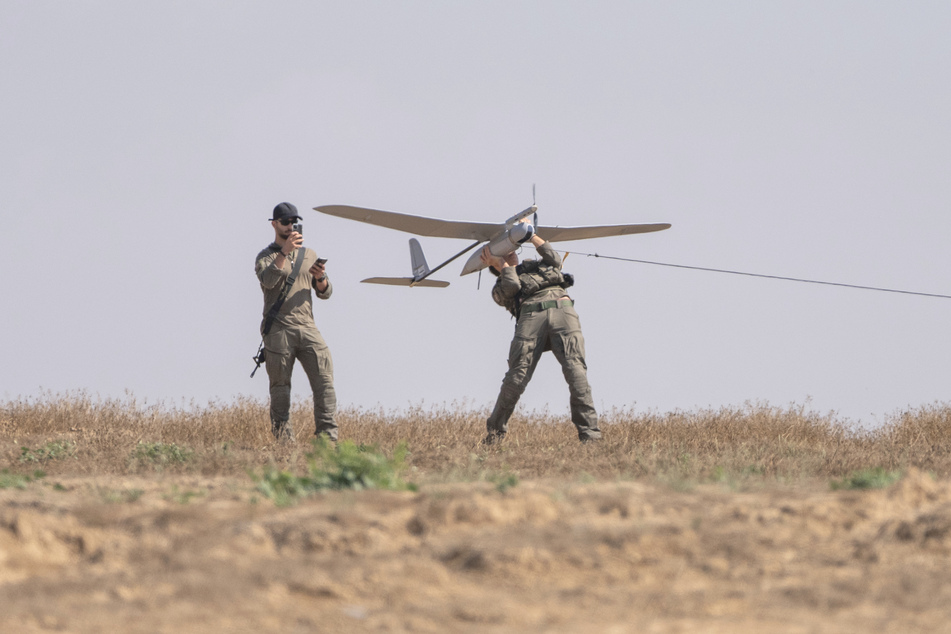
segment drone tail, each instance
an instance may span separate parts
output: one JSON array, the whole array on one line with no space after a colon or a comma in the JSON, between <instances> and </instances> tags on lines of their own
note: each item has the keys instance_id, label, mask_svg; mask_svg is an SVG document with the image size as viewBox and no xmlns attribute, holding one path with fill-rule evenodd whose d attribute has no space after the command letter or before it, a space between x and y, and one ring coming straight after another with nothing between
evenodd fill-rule
<instances>
[{"instance_id":1,"label":"drone tail","mask_svg":"<svg viewBox=\"0 0 951 634\"><path fill-rule=\"evenodd\" d=\"M413 287L417 286L428 287L446 287L450 283L445 281L426 279L430 273L430 269L426 261L422 248L417 239L411 238L409 241L412 271L413 277L403 277L399 278L379 277L369 278L361 281L367 283L407 286Z\"/></svg>"}]
</instances>

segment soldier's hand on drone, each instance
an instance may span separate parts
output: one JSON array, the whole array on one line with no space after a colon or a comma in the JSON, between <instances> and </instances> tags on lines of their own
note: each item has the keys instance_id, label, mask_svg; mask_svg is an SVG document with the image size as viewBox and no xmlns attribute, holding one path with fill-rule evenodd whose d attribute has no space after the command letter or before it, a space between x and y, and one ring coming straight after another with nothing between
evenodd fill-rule
<instances>
[{"instance_id":1,"label":"soldier's hand on drone","mask_svg":"<svg viewBox=\"0 0 951 634\"><path fill-rule=\"evenodd\" d=\"M488 245L485 245L482 250L480 254L480 259L483 265L488 266L494 267L498 269L500 266L500 259L493 255L490 251Z\"/></svg>"},{"instance_id":2,"label":"soldier's hand on drone","mask_svg":"<svg viewBox=\"0 0 951 634\"><path fill-rule=\"evenodd\" d=\"M513 266L517 264L517 257L513 252L503 257L494 256L489 249L490 246L486 245L480 254L480 259L484 265L493 267L500 272L505 266Z\"/></svg>"}]
</instances>

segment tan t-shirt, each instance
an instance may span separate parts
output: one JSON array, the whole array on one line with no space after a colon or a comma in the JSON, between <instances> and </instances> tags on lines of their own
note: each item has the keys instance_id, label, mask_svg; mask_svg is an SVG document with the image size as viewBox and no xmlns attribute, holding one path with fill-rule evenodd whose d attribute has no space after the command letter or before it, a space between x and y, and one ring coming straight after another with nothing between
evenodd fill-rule
<instances>
[{"instance_id":1,"label":"tan t-shirt","mask_svg":"<svg viewBox=\"0 0 951 634\"><path fill-rule=\"evenodd\" d=\"M316 263L317 255L314 251L305 247L301 269L270 329L285 326L315 326L312 305L311 289L321 299L327 299L331 296L333 289L328 277L326 290L320 293L316 289L316 280L308 270ZM278 268L274 265L281 247L273 243L256 256L255 271L264 294L264 303L263 314L265 320L269 310L278 298L285 284L286 279L291 273L296 260L300 255L300 248L286 257L283 268ZM263 334L264 320L262 320L261 329Z\"/></svg>"}]
</instances>

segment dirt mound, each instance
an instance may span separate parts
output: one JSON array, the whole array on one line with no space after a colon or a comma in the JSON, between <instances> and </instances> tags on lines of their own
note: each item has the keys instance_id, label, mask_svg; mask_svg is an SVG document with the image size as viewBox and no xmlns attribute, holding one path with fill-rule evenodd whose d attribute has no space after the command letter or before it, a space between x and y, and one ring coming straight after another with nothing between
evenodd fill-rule
<instances>
[{"instance_id":1,"label":"dirt mound","mask_svg":"<svg viewBox=\"0 0 951 634\"><path fill-rule=\"evenodd\" d=\"M0 585L20 581L28 577L52 573L64 567L78 565L83 562L91 563L101 559L106 549L116 550L117 544L108 544L109 535L104 531L83 526L74 516L42 513L34 510L19 510L3 509L0 513Z\"/></svg>"},{"instance_id":2,"label":"dirt mound","mask_svg":"<svg viewBox=\"0 0 951 634\"><path fill-rule=\"evenodd\" d=\"M289 509L273 507L241 480L159 477L114 483L108 491L94 478L64 479L57 488L35 485L23 490L0 490L0 631L251 632L271 631L426 632L715 632L760 631L795 632L942 631L951 614L944 588L950 588L951 486L915 470L888 490L832 492L799 488L771 488L742 494L711 485L684 492L639 483L581 484L525 482L506 488L479 483L428 487L425 492L338 492L312 497Z\"/></svg>"}]
</instances>

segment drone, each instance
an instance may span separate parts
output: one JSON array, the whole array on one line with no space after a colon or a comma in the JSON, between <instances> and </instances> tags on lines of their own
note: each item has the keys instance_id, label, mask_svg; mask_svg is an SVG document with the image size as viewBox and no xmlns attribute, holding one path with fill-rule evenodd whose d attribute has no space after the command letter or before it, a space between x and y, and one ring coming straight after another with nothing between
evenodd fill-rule
<instances>
[{"instance_id":1,"label":"drone","mask_svg":"<svg viewBox=\"0 0 951 634\"><path fill-rule=\"evenodd\" d=\"M494 256L503 257L517 250L537 233L549 242L568 241L654 232L671 228L669 223L611 225L570 227L538 226L538 207L534 204L500 223L467 222L441 219L346 205L326 205L313 208L318 212L422 236L472 240L470 245L434 268L429 268L419 241L414 238L409 240L412 277L372 277L361 281L367 283L415 287L447 287L449 282L429 278L432 274L477 247L485 245ZM481 260L481 248L471 255L465 263L460 275L466 275L480 270L486 266Z\"/></svg>"}]
</instances>

